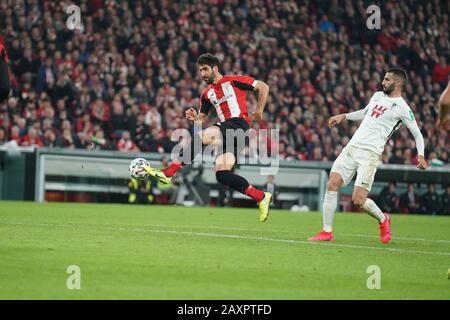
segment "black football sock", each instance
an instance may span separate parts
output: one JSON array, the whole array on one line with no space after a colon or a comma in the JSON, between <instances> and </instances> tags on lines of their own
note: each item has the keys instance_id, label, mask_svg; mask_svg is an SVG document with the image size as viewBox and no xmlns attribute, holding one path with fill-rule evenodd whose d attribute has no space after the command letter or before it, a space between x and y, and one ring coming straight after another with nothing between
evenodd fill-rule
<instances>
[{"instance_id":1,"label":"black football sock","mask_svg":"<svg viewBox=\"0 0 450 320\"><path fill-rule=\"evenodd\" d=\"M217 181L231 188L244 194L249 185L249 182L244 178L231 172L230 170L224 170L220 171L216 171L216 177Z\"/></svg>"},{"instance_id":2,"label":"black football sock","mask_svg":"<svg viewBox=\"0 0 450 320\"><path fill-rule=\"evenodd\" d=\"M216 171L216 177L217 181L221 183L230 187L231 188L248 196L255 200L258 203L262 201L264 197L264 192L254 187L244 178L231 172L230 170Z\"/></svg>"}]
</instances>

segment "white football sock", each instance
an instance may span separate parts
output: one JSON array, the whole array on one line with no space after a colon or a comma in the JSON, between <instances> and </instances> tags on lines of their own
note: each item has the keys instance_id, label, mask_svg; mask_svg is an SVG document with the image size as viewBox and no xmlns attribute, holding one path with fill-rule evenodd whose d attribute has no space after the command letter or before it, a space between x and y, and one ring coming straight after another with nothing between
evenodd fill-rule
<instances>
[{"instance_id":1,"label":"white football sock","mask_svg":"<svg viewBox=\"0 0 450 320\"><path fill-rule=\"evenodd\" d=\"M331 191L327 190L324 198L323 207L323 230L326 232L332 232L333 220L334 216L337 206L337 200L338 192L335 191Z\"/></svg>"},{"instance_id":2,"label":"white football sock","mask_svg":"<svg viewBox=\"0 0 450 320\"><path fill-rule=\"evenodd\" d=\"M385 216L381 210L375 203L374 201L368 198L367 198L363 206L362 207L364 210L368 212L368 214L376 219L381 223L383 223L385 219Z\"/></svg>"}]
</instances>

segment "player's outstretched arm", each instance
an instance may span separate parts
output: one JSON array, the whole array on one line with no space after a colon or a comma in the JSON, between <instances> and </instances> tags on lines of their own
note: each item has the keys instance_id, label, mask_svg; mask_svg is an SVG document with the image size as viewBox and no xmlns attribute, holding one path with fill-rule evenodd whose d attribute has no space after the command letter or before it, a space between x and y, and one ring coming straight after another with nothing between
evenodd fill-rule
<instances>
[{"instance_id":1,"label":"player's outstretched arm","mask_svg":"<svg viewBox=\"0 0 450 320\"><path fill-rule=\"evenodd\" d=\"M369 108L368 105L363 109L359 110L353 112L342 114L337 115L330 118L329 121L329 127L331 128L339 124L344 120L346 119L350 121L357 121L362 120L365 116Z\"/></svg>"},{"instance_id":2,"label":"player's outstretched arm","mask_svg":"<svg viewBox=\"0 0 450 320\"><path fill-rule=\"evenodd\" d=\"M416 146L418 153L418 159L417 168L422 170L427 169L428 165L424 156L424 140L416 121L413 112L410 110L405 111L401 119L413 136L415 140Z\"/></svg>"},{"instance_id":3,"label":"player's outstretched arm","mask_svg":"<svg viewBox=\"0 0 450 320\"><path fill-rule=\"evenodd\" d=\"M450 130L450 80L446 88L440 97L438 104L439 108L438 127L445 130Z\"/></svg>"},{"instance_id":4,"label":"player's outstretched arm","mask_svg":"<svg viewBox=\"0 0 450 320\"><path fill-rule=\"evenodd\" d=\"M264 109L267 99L269 92L269 87L265 82L258 80L255 85L254 90L257 94L258 95L257 100L257 105L256 110L252 115L251 117L253 121L257 122L261 120Z\"/></svg>"},{"instance_id":5,"label":"player's outstretched arm","mask_svg":"<svg viewBox=\"0 0 450 320\"><path fill-rule=\"evenodd\" d=\"M330 118L328 122L329 128L331 128L339 124L345 119L346 119L346 114L341 114L334 116Z\"/></svg>"}]
</instances>

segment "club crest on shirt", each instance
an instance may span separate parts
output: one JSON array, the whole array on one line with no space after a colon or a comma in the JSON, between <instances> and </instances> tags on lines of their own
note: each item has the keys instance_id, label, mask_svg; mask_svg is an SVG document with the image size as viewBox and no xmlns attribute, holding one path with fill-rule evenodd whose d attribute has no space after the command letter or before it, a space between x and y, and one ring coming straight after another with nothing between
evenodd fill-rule
<instances>
[{"instance_id":1,"label":"club crest on shirt","mask_svg":"<svg viewBox=\"0 0 450 320\"><path fill-rule=\"evenodd\" d=\"M376 105L372 110L372 112L371 116L377 118L381 116L387 109L387 107L381 106Z\"/></svg>"}]
</instances>

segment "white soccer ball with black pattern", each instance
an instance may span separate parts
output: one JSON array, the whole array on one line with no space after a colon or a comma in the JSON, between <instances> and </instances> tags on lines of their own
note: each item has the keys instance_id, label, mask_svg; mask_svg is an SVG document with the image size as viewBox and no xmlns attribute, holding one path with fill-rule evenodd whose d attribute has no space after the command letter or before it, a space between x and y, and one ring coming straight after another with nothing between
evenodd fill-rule
<instances>
[{"instance_id":1,"label":"white soccer ball with black pattern","mask_svg":"<svg viewBox=\"0 0 450 320\"><path fill-rule=\"evenodd\" d=\"M131 177L137 180L144 180L148 177L148 173L144 170L144 166L150 166L147 160L146 160L142 158L137 158L133 160L132 161L129 167L129 173Z\"/></svg>"}]
</instances>

